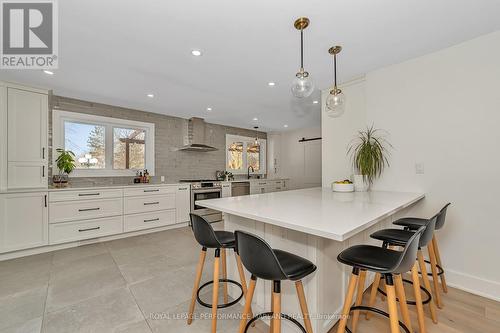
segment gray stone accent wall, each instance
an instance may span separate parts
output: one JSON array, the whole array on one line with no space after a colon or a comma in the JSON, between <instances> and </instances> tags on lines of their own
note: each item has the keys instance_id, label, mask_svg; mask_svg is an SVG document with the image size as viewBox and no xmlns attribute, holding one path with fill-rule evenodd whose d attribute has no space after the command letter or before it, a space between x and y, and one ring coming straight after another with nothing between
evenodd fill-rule
<instances>
[{"instance_id":1,"label":"gray stone accent wall","mask_svg":"<svg viewBox=\"0 0 500 333\"><path fill-rule=\"evenodd\" d=\"M208 123L206 125L206 141L208 145L216 147L219 151L209 152L193 152L177 151L176 149L184 144L184 129L187 125L187 119L120 107L84 101L75 99L52 95L49 100L49 156L52 156L52 109L68 111L122 119L155 123L155 176L153 181L159 181L161 176L165 176L167 182L176 182L182 179L214 179L216 170L225 170L225 138L226 134L240 135L267 139L267 133L252 130ZM132 177L97 177L93 178L83 177L69 179L72 185L102 185L127 184L132 182ZM49 170L53 170L50 165Z\"/></svg>"}]
</instances>

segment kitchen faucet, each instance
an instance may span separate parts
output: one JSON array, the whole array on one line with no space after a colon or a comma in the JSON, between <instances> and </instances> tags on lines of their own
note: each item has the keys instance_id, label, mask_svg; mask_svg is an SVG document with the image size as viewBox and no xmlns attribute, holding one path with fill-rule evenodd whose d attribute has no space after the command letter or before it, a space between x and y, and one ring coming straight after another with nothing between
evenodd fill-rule
<instances>
[{"instance_id":1,"label":"kitchen faucet","mask_svg":"<svg viewBox=\"0 0 500 333\"><path fill-rule=\"evenodd\" d=\"M248 178L246 179L250 179L251 178L250 173L250 169L252 169L252 172L255 172L254 168L252 167L254 166L249 166L247 170L247 176Z\"/></svg>"}]
</instances>

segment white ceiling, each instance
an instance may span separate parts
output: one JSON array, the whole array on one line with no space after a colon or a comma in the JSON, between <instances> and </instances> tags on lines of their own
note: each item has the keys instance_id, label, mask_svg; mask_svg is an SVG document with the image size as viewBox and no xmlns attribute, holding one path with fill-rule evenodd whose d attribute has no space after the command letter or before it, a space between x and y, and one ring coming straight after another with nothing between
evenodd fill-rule
<instances>
[{"instance_id":1,"label":"white ceiling","mask_svg":"<svg viewBox=\"0 0 500 333\"><path fill-rule=\"evenodd\" d=\"M52 76L33 70L0 70L0 79L51 88L55 94L183 117L200 116L211 122L249 128L255 124L264 130L284 130L283 125L288 124L290 129L320 125L320 104L312 104L312 99L300 103L291 97L290 84L299 66L299 34L293 27L293 21L300 16L308 16L312 22L305 32L305 67L311 74L317 88L324 89L332 83L332 61L327 49L337 43L345 48L339 58L339 77L341 81L352 79L372 70L431 52L500 29L500 1L490 0L304 0L255 0L251 1L217 0L140 1L122 0L63 0L59 2L59 67ZM201 49L202 57L192 57L191 49ZM277 83L275 87L268 87L269 80ZM145 97L152 92L156 98ZM212 112L205 111L208 106L213 108ZM471 49L471 62L475 58ZM317 90L314 99L320 98Z\"/></svg>"}]
</instances>

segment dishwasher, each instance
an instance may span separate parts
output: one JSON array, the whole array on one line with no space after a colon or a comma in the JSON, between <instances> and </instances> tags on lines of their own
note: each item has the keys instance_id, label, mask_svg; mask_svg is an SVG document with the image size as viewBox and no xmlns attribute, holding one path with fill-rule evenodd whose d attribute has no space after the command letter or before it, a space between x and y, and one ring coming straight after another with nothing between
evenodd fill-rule
<instances>
[{"instance_id":1,"label":"dishwasher","mask_svg":"<svg viewBox=\"0 0 500 333\"><path fill-rule=\"evenodd\" d=\"M247 180L247 182L233 182L231 185L231 196L238 196L249 195L250 193L250 184Z\"/></svg>"}]
</instances>

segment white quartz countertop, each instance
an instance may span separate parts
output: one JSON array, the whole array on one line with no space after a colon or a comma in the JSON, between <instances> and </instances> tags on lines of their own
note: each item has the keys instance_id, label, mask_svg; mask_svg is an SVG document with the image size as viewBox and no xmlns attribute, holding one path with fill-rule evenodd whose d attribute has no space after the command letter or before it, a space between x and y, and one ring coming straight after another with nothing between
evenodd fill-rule
<instances>
[{"instance_id":1,"label":"white quartz countertop","mask_svg":"<svg viewBox=\"0 0 500 333\"><path fill-rule=\"evenodd\" d=\"M305 189L235 197L196 201L198 205L246 218L338 241L343 241L366 229L385 218L411 205L424 198L424 193L389 192L379 191L344 193L333 192L328 188L311 188Z\"/></svg>"},{"instance_id":2,"label":"white quartz countertop","mask_svg":"<svg viewBox=\"0 0 500 333\"><path fill-rule=\"evenodd\" d=\"M138 183L136 184L112 185L74 185L70 185L66 187L61 187L49 186L46 188L26 188L12 189L0 190L0 194L19 193L45 192L73 191L78 190L94 190L115 189L119 189L139 187L139 188L146 187L174 186L182 186L184 185L189 186L189 183Z\"/></svg>"}]
</instances>

